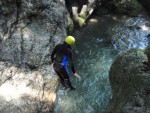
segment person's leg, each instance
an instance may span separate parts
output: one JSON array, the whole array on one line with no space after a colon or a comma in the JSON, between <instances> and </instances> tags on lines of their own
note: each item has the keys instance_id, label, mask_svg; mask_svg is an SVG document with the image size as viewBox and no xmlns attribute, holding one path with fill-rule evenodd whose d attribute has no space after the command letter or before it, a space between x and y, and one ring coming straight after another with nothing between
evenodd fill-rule
<instances>
[{"instance_id":1,"label":"person's leg","mask_svg":"<svg viewBox=\"0 0 150 113\"><path fill-rule=\"evenodd\" d=\"M65 83L65 81L61 74L57 71L55 71L58 76L59 76L60 82L66 89L67 87Z\"/></svg>"},{"instance_id":2,"label":"person's leg","mask_svg":"<svg viewBox=\"0 0 150 113\"><path fill-rule=\"evenodd\" d=\"M66 68L61 68L60 72L64 79L66 86L72 90L76 89L72 86L72 85L69 78L68 71Z\"/></svg>"},{"instance_id":3,"label":"person's leg","mask_svg":"<svg viewBox=\"0 0 150 113\"><path fill-rule=\"evenodd\" d=\"M58 76L61 84L66 88L68 87L66 85L64 79L61 73L60 72L60 68L59 64L54 63L53 68L54 66L54 70Z\"/></svg>"},{"instance_id":4,"label":"person's leg","mask_svg":"<svg viewBox=\"0 0 150 113\"><path fill-rule=\"evenodd\" d=\"M68 69L63 67L58 64L54 63L53 67L54 65L54 70L59 77L60 79L61 84L66 88L69 88L73 90L75 89L71 84L69 77L68 73L69 75Z\"/></svg>"}]
</instances>

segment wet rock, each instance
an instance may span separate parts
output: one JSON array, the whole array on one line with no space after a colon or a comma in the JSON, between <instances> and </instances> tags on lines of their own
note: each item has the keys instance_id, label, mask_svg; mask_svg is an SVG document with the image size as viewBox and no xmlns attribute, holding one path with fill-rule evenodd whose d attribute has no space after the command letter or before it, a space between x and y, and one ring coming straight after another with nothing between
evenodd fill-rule
<instances>
[{"instance_id":1,"label":"wet rock","mask_svg":"<svg viewBox=\"0 0 150 113\"><path fill-rule=\"evenodd\" d=\"M123 17L115 16L114 14L113 19L114 20L120 24L118 24L113 26L107 31L108 37L110 37L111 42L113 46L115 49L116 50L120 52L121 51L126 51L127 49L134 48L138 48L142 49L146 48L148 39L145 37L150 30L149 29L149 24L148 26L149 20L145 18L144 18L141 16L136 17L122 16Z\"/></svg>"},{"instance_id":2,"label":"wet rock","mask_svg":"<svg viewBox=\"0 0 150 113\"><path fill-rule=\"evenodd\" d=\"M18 66L8 62L0 62L0 113L52 113L53 109L53 105L55 100L57 87L58 85L58 78L54 74L52 71L52 67L51 67L48 65L43 66L35 70L34 71L27 68Z\"/></svg>"},{"instance_id":3,"label":"wet rock","mask_svg":"<svg viewBox=\"0 0 150 113\"><path fill-rule=\"evenodd\" d=\"M111 67L109 75L111 85L112 89L112 98L108 106L108 113L149 113L150 111L150 107L149 109L150 103L150 91L149 93L150 87L150 71L145 71L147 72L142 71L143 65L142 61L145 60L146 60L146 56L145 56L143 51L135 49L131 49L126 52L119 55L114 62Z\"/></svg>"}]
</instances>

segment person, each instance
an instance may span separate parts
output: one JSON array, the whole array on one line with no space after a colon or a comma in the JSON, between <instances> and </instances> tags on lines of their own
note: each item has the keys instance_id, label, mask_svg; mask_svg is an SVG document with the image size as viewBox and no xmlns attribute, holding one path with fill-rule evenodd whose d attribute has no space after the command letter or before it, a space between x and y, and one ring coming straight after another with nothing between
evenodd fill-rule
<instances>
[{"instance_id":1,"label":"person","mask_svg":"<svg viewBox=\"0 0 150 113\"><path fill-rule=\"evenodd\" d=\"M75 42L75 38L72 36L67 36L65 39L64 43L62 44L60 44L56 45L56 46L53 50L51 55L51 59L54 70L59 77L61 83L64 87L65 89L69 89L68 88L72 90L76 90L75 89L72 85L69 78L68 63L72 64L71 65L71 69L75 77L77 77L80 81L81 79L81 78L76 72L74 66L72 53L71 48L72 44L73 46Z\"/></svg>"},{"instance_id":2,"label":"person","mask_svg":"<svg viewBox=\"0 0 150 113\"><path fill-rule=\"evenodd\" d=\"M144 52L147 56L148 61L144 61L143 64L147 66L145 67L141 70L146 71L150 70L150 41L149 39L148 45L145 50ZM150 34L149 34L145 37L150 38Z\"/></svg>"}]
</instances>

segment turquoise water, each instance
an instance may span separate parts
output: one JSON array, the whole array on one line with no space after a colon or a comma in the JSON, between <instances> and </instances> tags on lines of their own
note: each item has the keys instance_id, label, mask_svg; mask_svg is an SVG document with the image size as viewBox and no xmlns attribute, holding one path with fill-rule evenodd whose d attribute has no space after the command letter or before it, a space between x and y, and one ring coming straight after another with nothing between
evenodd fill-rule
<instances>
[{"instance_id":1,"label":"turquoise water","mask_svg":"<svg viewBox=\"0 0 150 113\"><path fill-rule=\"evenodd\" d=\"M54 112L57 113L106 113L106 109L109 101L111 98L111 88L109 82L109 70L115 58L118 53L132 47L140 48L144 49L146 47L147 43L147 39L143 37L150 31L144 31L140 29L132 28L131 30L131 26L126 26L129 21L129 19L125 19L124 17L106 16L98 18L97 18L96 22L90 22L86 27L81 30L75 31L74 36L75 36L77 41L76 45L73 50L74 50L74 61L77 73L82 77L81 81L78 80L78 79L71 75L70 76L71 81L74 87L76 87L76 91L66 91L62 90L62 87L60 86L57 96L58 96L55 106L55 108ZM139 22L143 21L147 21L140 17ZM136 22L132 20L130 24ZM137 34L141 35L137 37ZM119 36L119 39L115 38ZM118 45L121 43L122 45ZM113 39L110 38L113 37ZM121 38L121 42L120 41Z\"/></svg>"}]
</instances>

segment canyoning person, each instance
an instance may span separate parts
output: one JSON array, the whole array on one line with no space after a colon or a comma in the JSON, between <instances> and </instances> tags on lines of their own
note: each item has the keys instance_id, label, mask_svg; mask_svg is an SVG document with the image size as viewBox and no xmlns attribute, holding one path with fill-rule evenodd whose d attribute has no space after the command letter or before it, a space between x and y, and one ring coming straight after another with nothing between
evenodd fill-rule
<instances>
[{"instance_id":1,"label":"canyoning person","mask_svg":"<svg viewBox=\"0 0 150 113\"><path fill-rule=\"evenodd\" d=\"M149 39L148 45L145 50L144 52L147 56L148 61L144 61L143 63L147 66L142 69L144 71L150 70L150 34L149 34L145 36Z\"/></svg>"},{"instance_id":2,"label":"canyoning person","mask_svg":"<svg viewBox=\"0 0 150 113\"><path fill-rule=\"evenodd\" d=\"M75 77L77 77L80 81L81 79L81 77L76 73L73 62L73 58L71 48L72 44L73 46L75 42L75 38L72 36L67 36L65 39L64 43L62 44L60 44L56 45L56 46L53 50L51 55L51 59L54 70L59 77L61 84L65 87L63 88L73 90L75 89L72 85L69 78L68 63L71 64L71 69Z\"/></svg>"}]
</instances>

